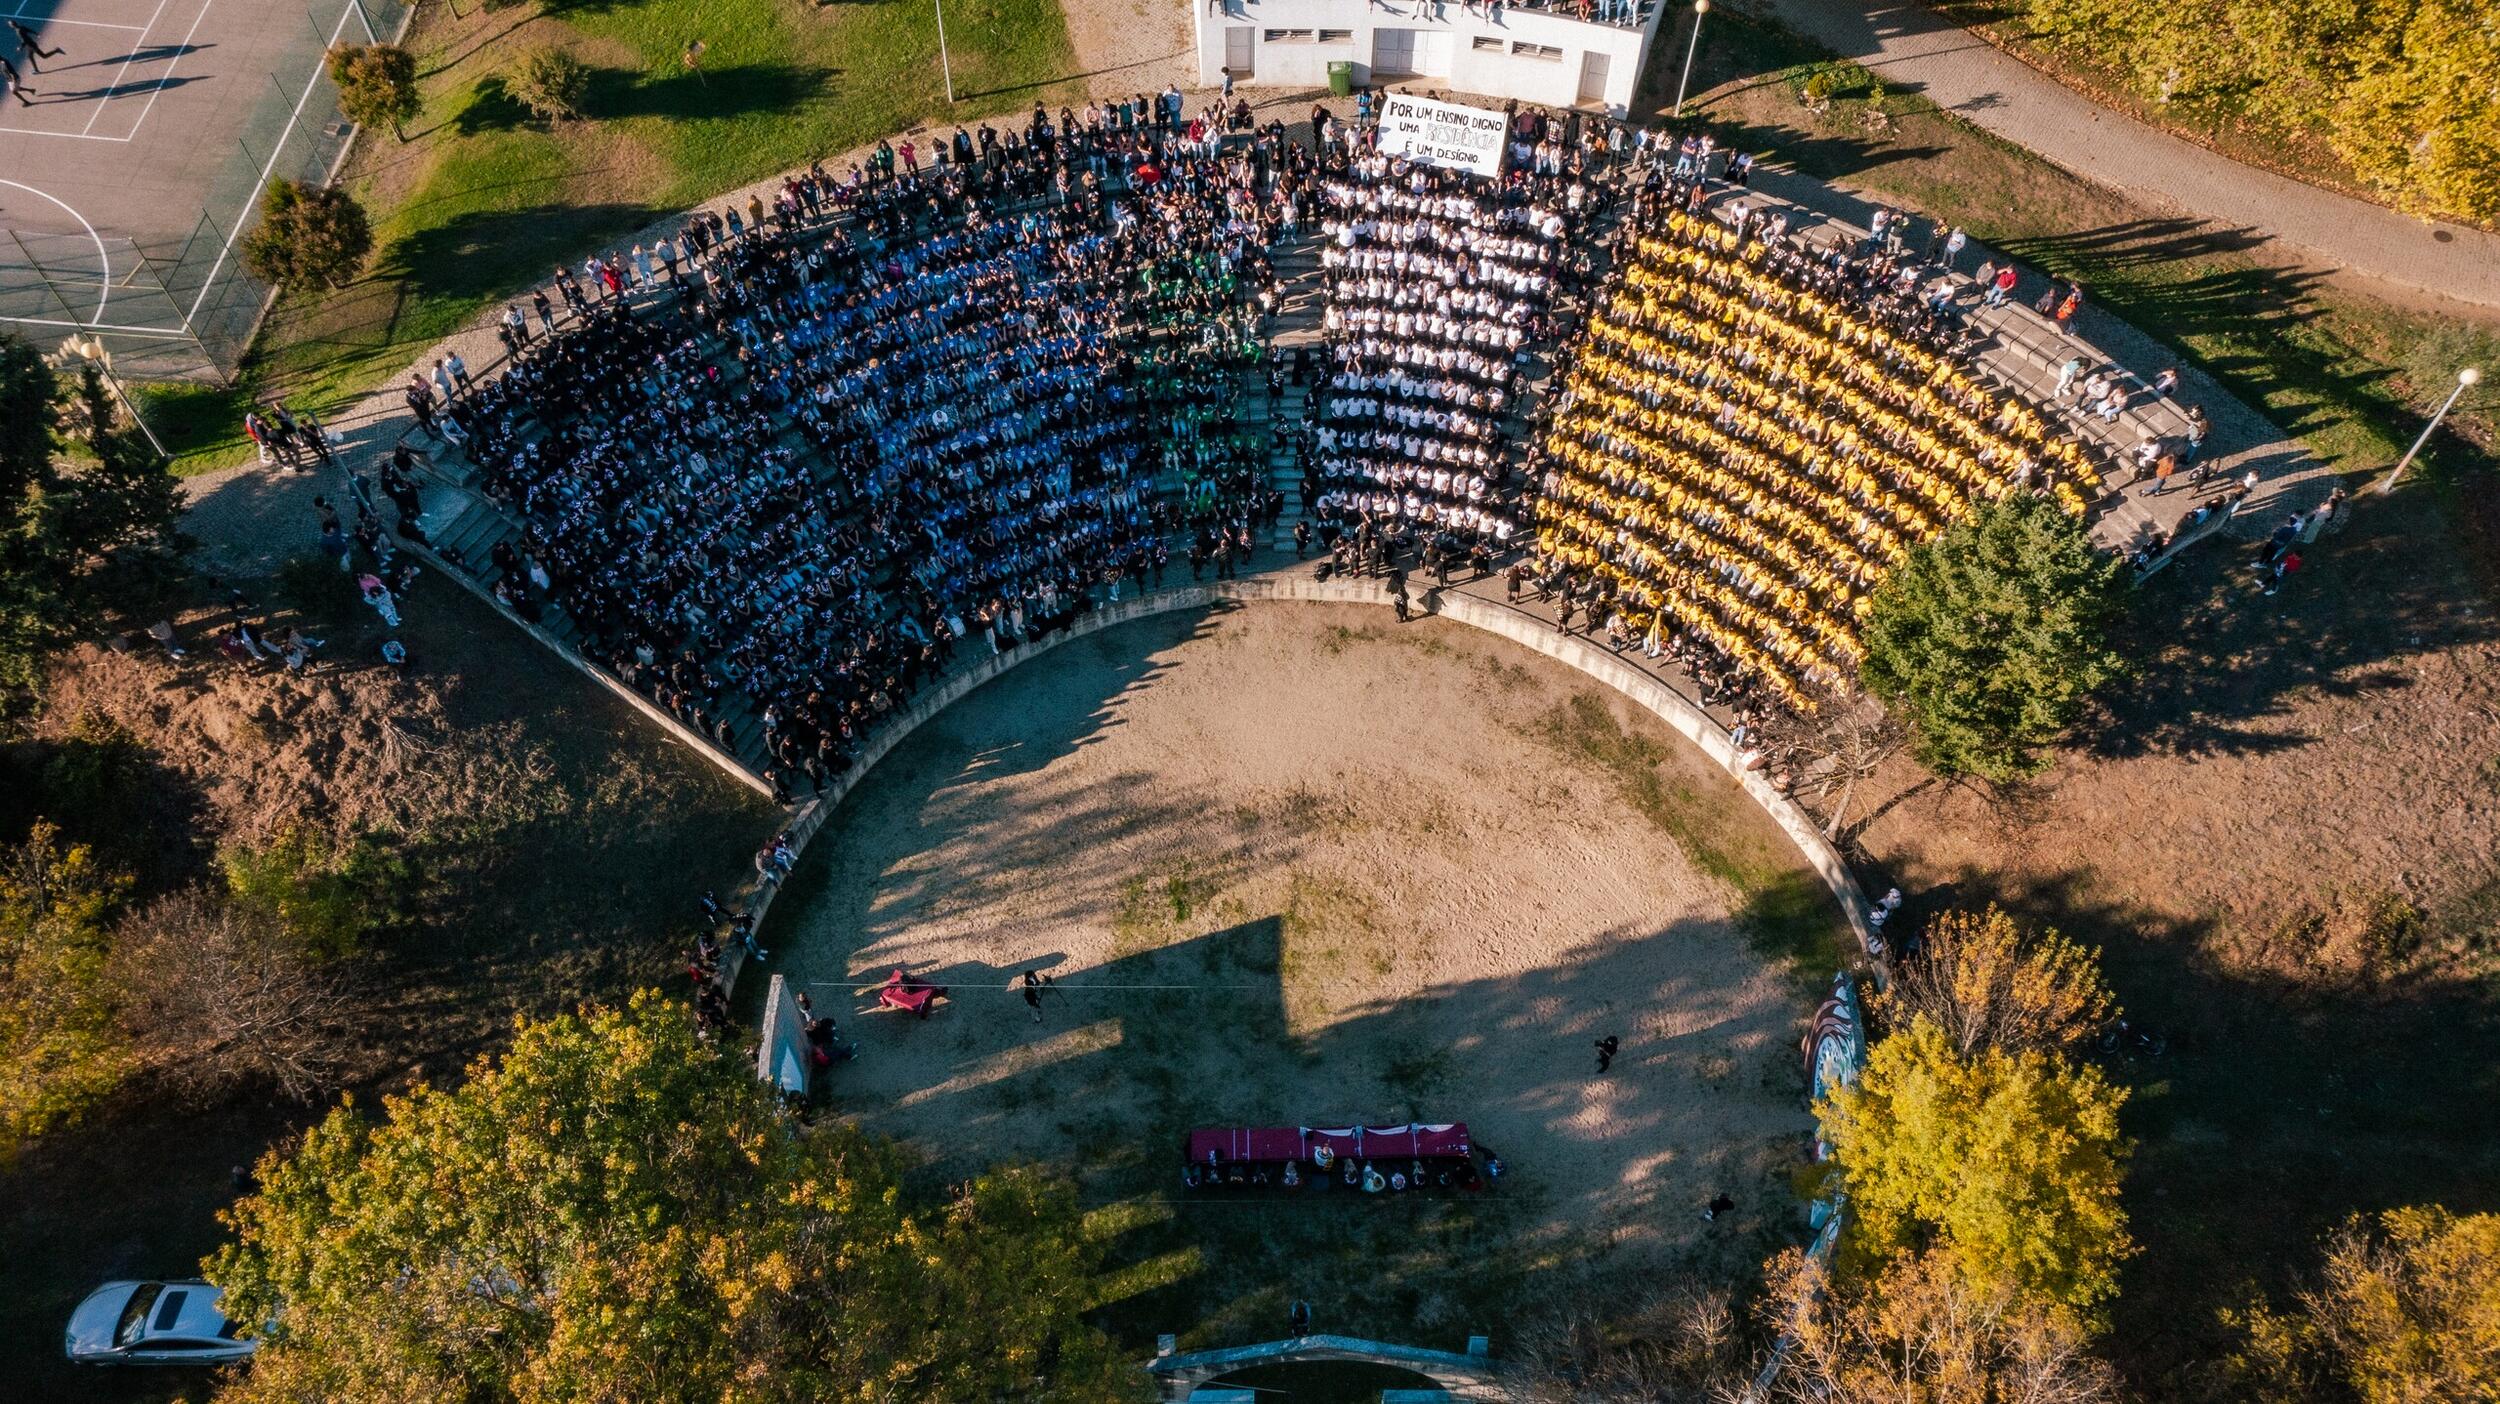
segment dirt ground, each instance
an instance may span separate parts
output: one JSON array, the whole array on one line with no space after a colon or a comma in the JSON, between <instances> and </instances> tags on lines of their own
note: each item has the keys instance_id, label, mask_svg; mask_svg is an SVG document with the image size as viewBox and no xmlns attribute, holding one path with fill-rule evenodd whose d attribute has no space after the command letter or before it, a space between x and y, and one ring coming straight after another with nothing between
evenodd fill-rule
<instances>
[{"instance_id":1,"label":"dirt ground","mask_svg":"<svg viewBox=\"0 0 2500 1404\"><path fill-rule=\"evenodd\" d=\"M1070 44L1092 95L1103 100L1159 91L1168 83L1177 83L1185 90L1196 88L1193 17L1186 5L1169 0L1061 0Z\"/></svg>"},{"instance_id":2,"label":"dirt ground","mask_svg":"<svg viewBox=\"0 0 2500 1404\"><path fill-rule=\"evenodd\" d=\"M1479 1273L1527 1291L1539 1266L1626 1268L1685 1259L1739 1268L1798 1219L1784 1182L1809 1130L1794 1046L1814 981L1755 949L1731 915L1744 897L1694 862L1668 825L1612 800L1613 777L1556 740L1594 686L1563 666L1453 623L1391 624L1383 611L1292 604L1145 621L1066 645L957 705L895 754L817 839L798 901L778 908L774 963L865 1045L835 1083L839 1108L921 1147L945 1169L1017 1155L1073 1166L1089 1198L1162 1222L1138 1267L1196 1302L1138 1327L1202 1331L1244 1293L1310 1297L1332 1330L1357 1313L1400 1336L1424 1327L1488 1329L1500 1320ZM1177 1139L1197 1125L1386 1123L1461 1119L1508 1167L1501 1209L1470 1206L1471 1232L1441 1246L1380 1244L1350 1267L1342 1244L1403 1233L1430 1204L1175 1202ZM1745 811L1770 843L1778 834L1718 773L1655 720L1612 702L1612 724L1674 744L1666 779L1682 805ZM899 966L952 987L955 998L926 1023L878 1012L855 991ZM1038 1025L1006 983L1029 968L1054 977ZM1624 1045L1611 1075L1596 1078L1591 1043L1611 1033ZM1698 1211L1724 1189L1742 1212L1707 1224ZM1369 1308L1413 1299L1422 1320Z\"/></svg>"}]
</instances>

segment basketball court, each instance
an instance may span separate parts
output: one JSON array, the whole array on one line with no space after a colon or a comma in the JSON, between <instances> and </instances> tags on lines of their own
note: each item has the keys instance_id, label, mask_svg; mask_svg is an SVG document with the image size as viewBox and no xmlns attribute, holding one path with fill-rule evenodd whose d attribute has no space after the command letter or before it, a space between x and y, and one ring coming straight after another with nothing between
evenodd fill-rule
<instances>
[{"instance_id":1,"label":"basketball court","mask_svg":"<svg viewBox=\"0 0 2500 1404\"><path fill-rule=\"evenodd\" d=\"M314 0L310 9L288 0L0 0L0 19L26 25L46 50L61 50L33 72L18 37L0 28L0 52L16 64L30 100L0 102L0 325L46 348L76 331L99 335L124 359L182 341L209 359L247 334L228 325L256 314L261 294L238 275L236 247L259 190L268 178L320 179L347 136L321 63L328 46L391 37L405 12L396 1Z\"/></svg>"}]
</instances>

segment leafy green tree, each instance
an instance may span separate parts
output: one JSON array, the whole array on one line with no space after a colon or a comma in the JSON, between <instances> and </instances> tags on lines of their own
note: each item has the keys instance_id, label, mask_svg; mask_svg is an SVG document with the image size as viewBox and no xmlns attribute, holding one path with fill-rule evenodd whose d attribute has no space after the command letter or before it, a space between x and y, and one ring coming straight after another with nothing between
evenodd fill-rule
<instances>
[{"instance_id":1,"label":"leafy green tree","mask_svg":"<svg viewBox=\"0 0 2500 1404\"><path fill-rule=\"evenodd\" d=\"M25 842L0 856L0 1160L28 1139L75 1121L122 1082L133 1060L116 1031L108 975L110 917L128 895L129 879L104 870L87 847L63 844L57 829L39 822Z\"/></svg>"},{"instance_id":2,"label":"leafy green tree","mask_svg":"<svg viewBox=\"0 0 2500 1404\"><path fill-rule=\"evenodd\" d=\"M224 1401L721 1399L813 1401L1138 1399L1142 1377L1076 1317L1092 1290L1098 1260L1067 1187L1020 1169L983 1174L934 1203L906 1193L901 1151L844 1123L799 1129L740 1060L700 1040L684 1007L645 992L626 1008L522 1023L502 1060L477 1063L457 1091L425 1087L385 1101L380 1120L342 1106L292 1151L263 1160L260 1190L227 1214L238 1239L206 1264L239 1321L272 1323L251 1371L225 1386Z\"/></svg>"},{"instance_id":3,"label":"leafy green tree","mask_svg":"<svg viewBox=\"0 0 2500 1404\"><path fill-rule=\"evenodd\" d=\"M2261 1304L2235 1317L2246 1338L2233 1363L2253 1394L2266 1398L2406 1404L2500 1398L2500 1214L2457 1215L2437 1206L2398 1208L2371 1220L2356 1217L2329 1239L2323 1270L2288 1312Z\"/></svg>"},{"instance_id":4,"label":"leafy green tree","mask_svg":"<svg viewBox=\"0 0 2500 1404\"><path fill-rule=\"evenodd\" d=\"M46 653L118 613L157 606L179 573L179 556L186 544L176 527L181 503L165 464L117 416L99 376L89 367L72 396L93 461L74 465L56 450L55 431L61 425L59 380L32 349L12 336L0 335L0 714L25 708L37 695Z\"/></svg>"},{"instance_id":5,"label":"leafy green tree","mask_svg":"<svg viewBox=\"0 0 2500 1404\"><path fill-rule=\"evenodd\" d=\"M512 95L538 117L551 123L576 118L588 93L590 70L567 50L544 46L530 51L521 58L508 79Z\"/></svg>"},{"instance_id":6,"label":"leafy green tree","mask_svg":"<svg viewBox=\"0 0 2500 1404\"><path fill-rule=\"evenodd\" d=\"M2090 696L2124 670L2110 640L2124 607L2123 564L2094 547L2083 524L2043 495L2013 492L1905 556L1872 597L1863 633L1863 682L1874 695L1902 709L1916 733L1916 754L1940 775L1970 774L2001 781L2036 773L2049 763L2041 753L2075 721Z\"/></svg>"},{"instance_id":7,"label":"leafy green tree","mask_svg":"<svg viewBox=\"0 0 2500 1404\"><path fill-rule=\"evenodd\" d=\"M412 868L386 834L365 834L342 846L312 828L295 825L261 846L232 845L218 854L232 902L245 913L279 930L301 957L320 964L359 954L370 938L401 923L414 879Z\"/></svg>"},{"instance_id":8,"label":"leafy green tree","mask_svg":"<svg viewBox=\"0 0 2500 1404\"><path fill-rule=\"evenodd\" d=\"M275 286L300 287L317 282L337 287L361 268L373 245L368 218L360 205L344 190L277 179L264 192L261 222L243 241L244 261L254 276Z\"/></svg>"},{"instance_id":9,"label":"leafy green tree","mask_svg":"<svg viewBox=\"0 0 2500 1404\"><path fill-rule=\"evenodd\" d=\"M2093 1324L2117 1289L2116 1266L2132 1251L2118 1192L2127 1147L2117 1120L2126 1095L2092 1069L2033 1051L1959 1053L1933 1023L1919 1018L1908 1029L1876 1042L1858 1085L1835 1093L1820 1111L1854 1214L1851 1248L1858 1257L1888 1260L1912 1251L1942 1250L1980 1293L2010 1291Z\"/></svg>"},{"instance_id":10,"label":"leafy green tree","mask_svg":"<svg viewBox=\"0 0 2500 1404\"><path fill-rule=\"evenodd\" d=\"M341 112L361 127L389 126L400 141L405 142L404 123L418 114L423 104L416 86L416 63L412 54L395 44L339 45L327 52L327 67L339 95Z\"/></svg>"}]
</instances>

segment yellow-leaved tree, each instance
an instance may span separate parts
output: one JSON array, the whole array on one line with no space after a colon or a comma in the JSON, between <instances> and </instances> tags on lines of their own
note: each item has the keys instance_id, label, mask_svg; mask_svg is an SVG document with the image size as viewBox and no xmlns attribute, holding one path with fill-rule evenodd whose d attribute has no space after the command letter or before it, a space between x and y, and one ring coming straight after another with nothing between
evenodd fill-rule
<instances>
[{"instance_id":1,"label":"yellow-leaved tree","mask_svg":"<svg viewBox=\"0 0 2500 1404\"><path fill-rule=\"evenodd\" d=\"M2008 1291L2066 1312L2086 1327L2097 1326L2117 1287L2117 1266L2132 1250L2118 1191L2128 1146L2118 1124L2125 1095L2094 1068L2036 1051L1959 1051L1934 1022L1921 1018L1874 1045L1858 1085L1838 1091L1818 1110L1850 1197L1850 1259L1863 1265L1930 1250L1942 1252L1977 1292Z\"/></svg>"},{"instance_id":2,"label":"yellow-leaved tree","mask_svg":"<svg viewBox=\"0 0 2500 1404\"><path fill-rule=\"evenodd\" d=\"M2051 927L2027 932L1993 903L1981 912L1954 910L1939 915L1926 929L1920 955L1897 969L1890 986L1871 1000L1874 1012L1889 1026L1906 1027L1920 1017L1932 1021L1959 1053L1967 1055L1988 1047L2010 1051L2075 1052L2116 1014L2116 1005L2100 973L2098 950L2071 941Z\"/></svg>"},{"instance_id":3,"label":"yellow-leaved tree","mask_svg":"<svg viewBox=\"0 0 2500 1404\"><path fill-rule=\"evenodd\" d=\"M2235 1362L2252 1393L2261 1397L2380 1404L2500 1399L2500 1214L2457 1215L2437 1206L2392 1209L2374 1221L2356 1217L2329 1239L2323 1270L2288 1311L2261 1304L2236 1315L2247 1341Z\"/></svg>"},{"instance_id":4,"label":"yellow-leaved tree","mask_svg":"<svg viewBox=\"0 0 2500 1404\"><path fill-rule=\"evenodd\" d=\"M2425 216L2448 214L2487 221L2500 220L2500 55L2500 11L2485 0L2415 0L2408 20L2376 31L2358 73L2331 108L2331 139L2337 151L2399 208Z\"/></svg>"}]
</instances>

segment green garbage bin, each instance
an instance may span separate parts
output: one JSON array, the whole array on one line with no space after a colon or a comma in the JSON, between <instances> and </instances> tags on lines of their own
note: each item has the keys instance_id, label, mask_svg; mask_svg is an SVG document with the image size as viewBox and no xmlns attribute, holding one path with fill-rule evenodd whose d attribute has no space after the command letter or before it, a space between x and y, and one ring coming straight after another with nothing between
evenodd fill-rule
<instances>
[{"instance_id":1,"label":"green garbage bin","mask_svg":"<svg viewBox=\"0 0 2500 1404\"><path fill-rule=\"evenodd\" d=\"M1335 60L1328 63L1329 88L1332 94L1338 97L1349 97L1353 91L1353 63L1349 60Z\"/></svg>"}]
</instances>

